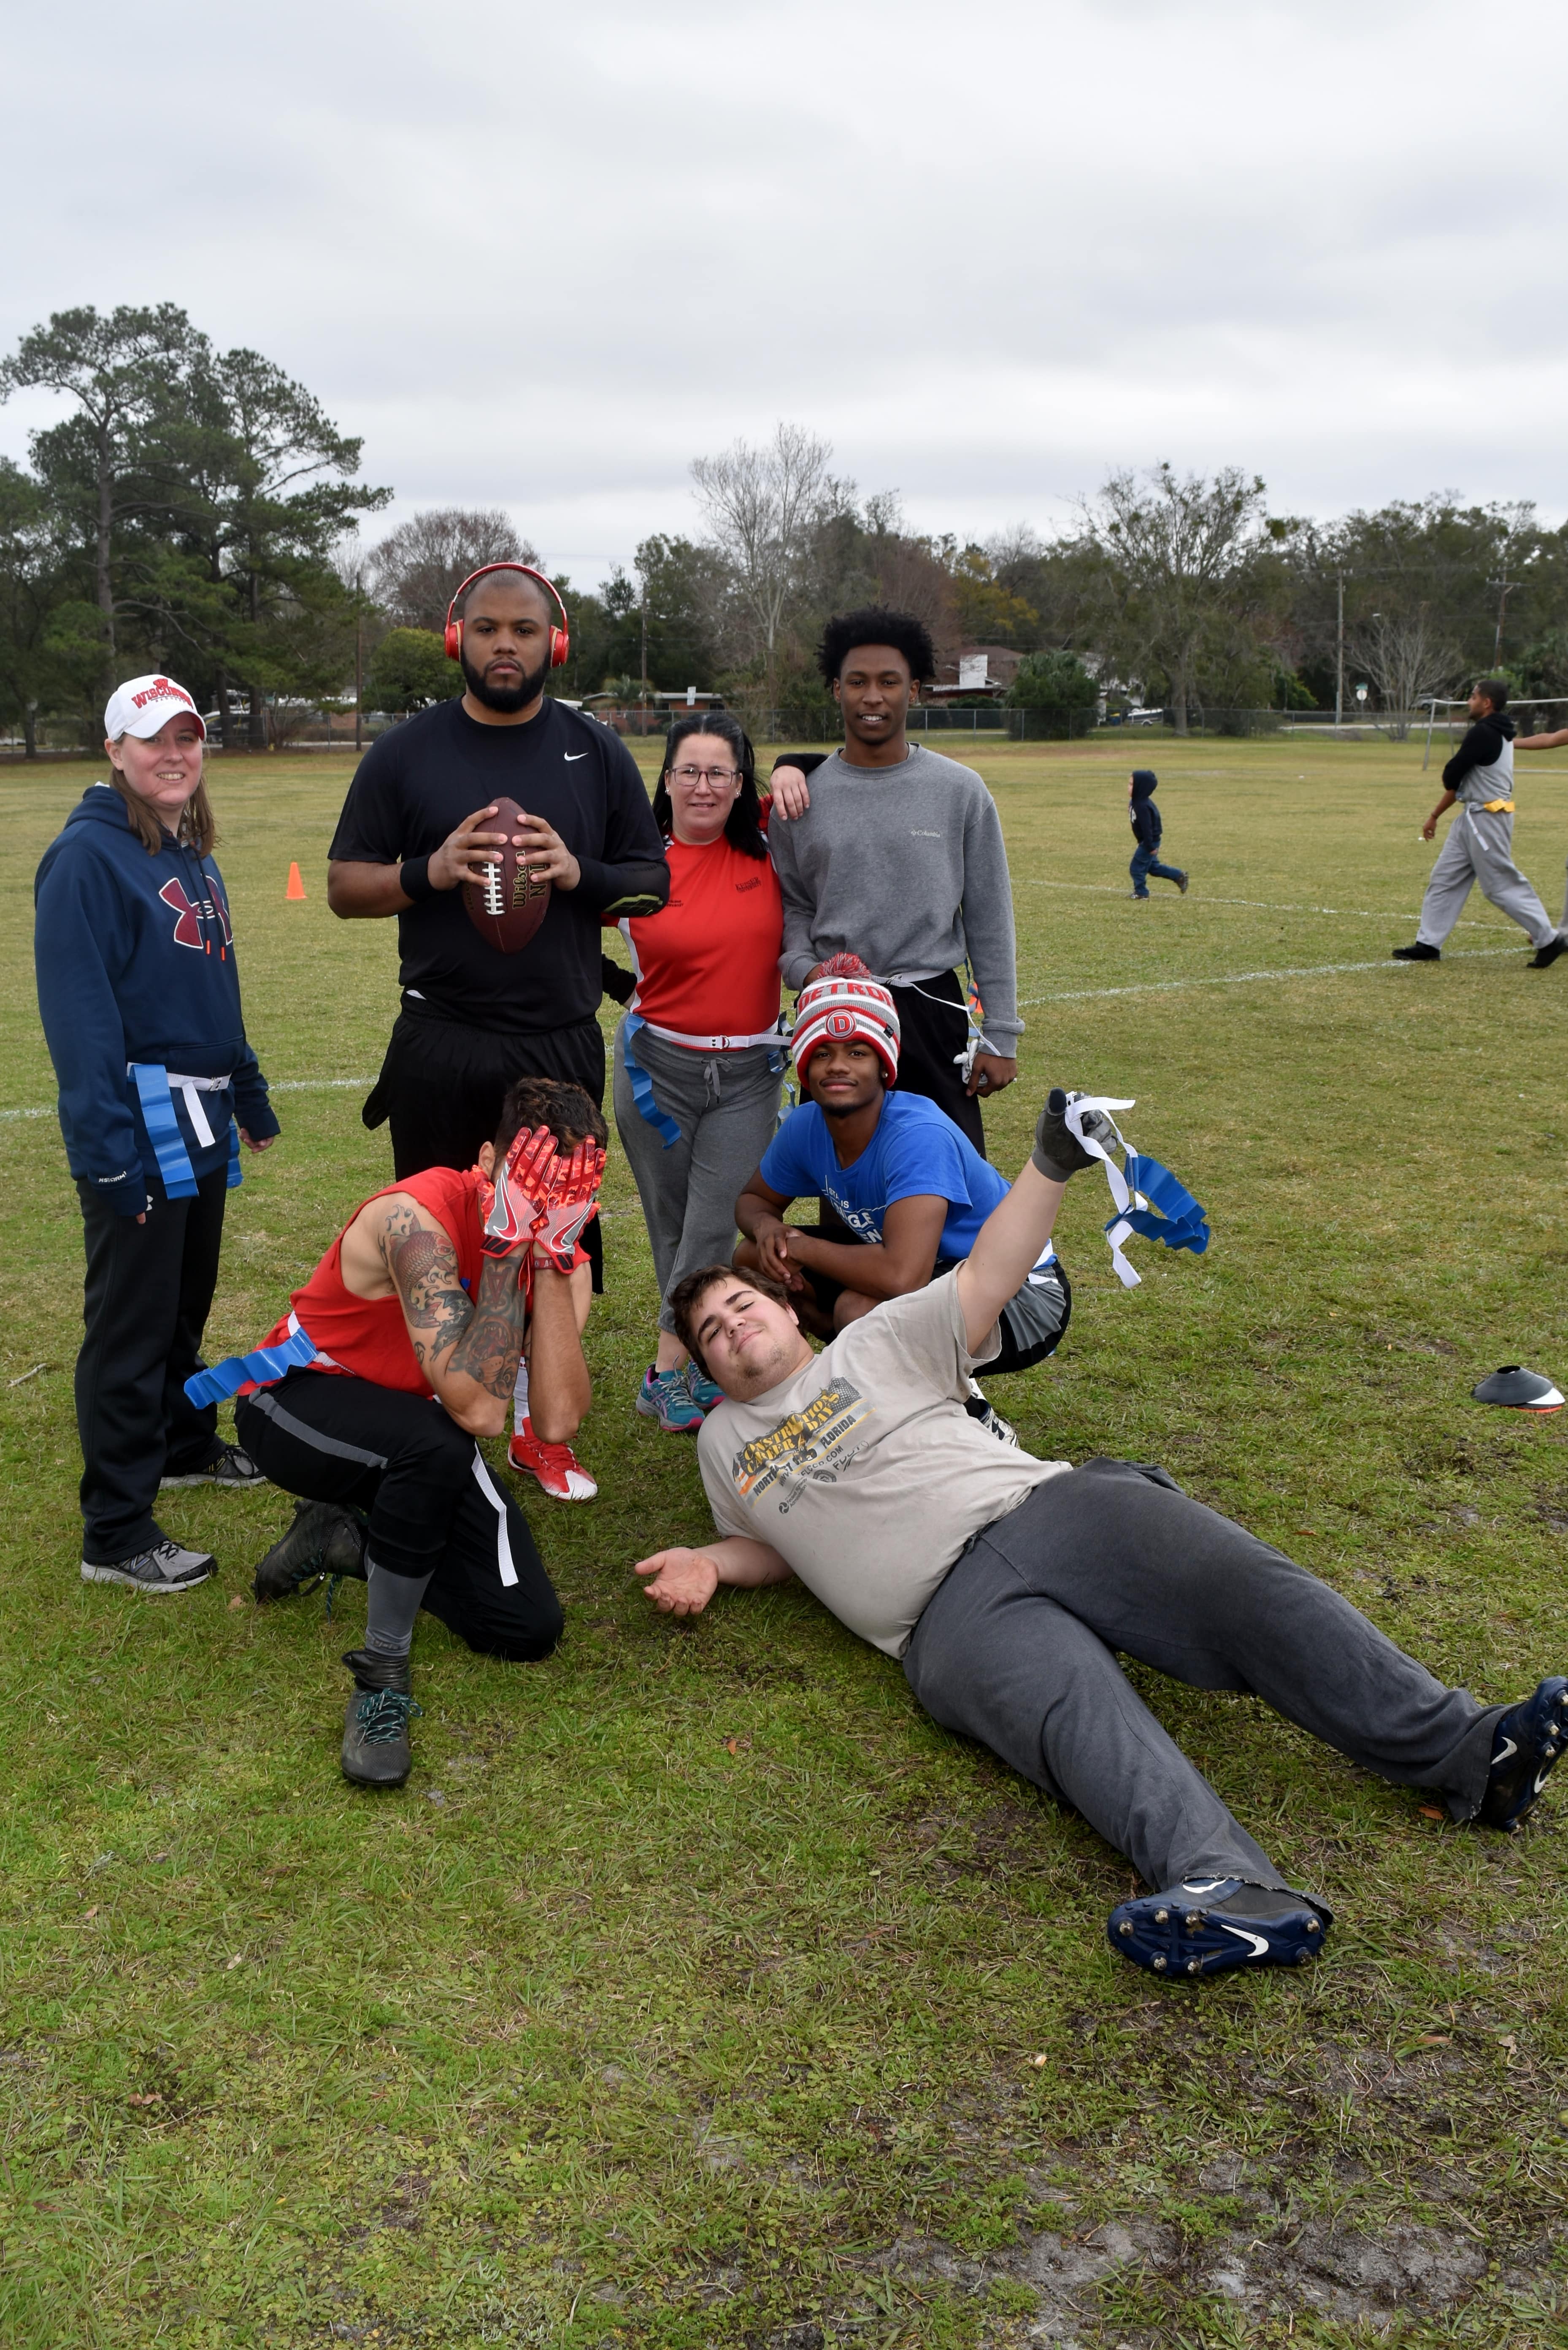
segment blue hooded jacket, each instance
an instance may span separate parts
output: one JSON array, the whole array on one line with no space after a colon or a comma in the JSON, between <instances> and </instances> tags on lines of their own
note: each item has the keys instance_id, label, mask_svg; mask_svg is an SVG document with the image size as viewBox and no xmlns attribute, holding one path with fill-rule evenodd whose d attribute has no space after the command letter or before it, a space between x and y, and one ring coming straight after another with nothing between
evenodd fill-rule
<instances>
[{"instance_id":1,"label":"blue hooded jacket","mask_svg":"<svg viewBox=\"0 0 1568 2350\"><path fill-rule=\"evenodd\" d=\"M1151 797L1158 785L1158 777L1152 770L1133 771L1129 818L1138 845L1146 849L1158 850L1162 840L1162 818Z\"/></svg>"},{"instance_id":2,"label":"blue hooded jacket","mask_svg":"<svg viewBox=\"0 0 1568 2350\"><path fill-rule=\"evenodd\" d=\"M202 1177L229 1161L233 1117L258 1141L279 1131L254 1053L245 1039L226 894L215 863L167 835L159 852L149 855L117 790L100 783L89 787L44 855L36 879L36 966L41 1018L59 1087L59 1116L72 1176L89 1181L123 1213L135 1216L159 1187L159 1164L129 1063L150 1064L194 1078L233 1075L227 1089L198 1097L213 1139L202 1142L184 1094L174 1088L173 1110L193 1176Z\"/></svg>"}]
</instances>

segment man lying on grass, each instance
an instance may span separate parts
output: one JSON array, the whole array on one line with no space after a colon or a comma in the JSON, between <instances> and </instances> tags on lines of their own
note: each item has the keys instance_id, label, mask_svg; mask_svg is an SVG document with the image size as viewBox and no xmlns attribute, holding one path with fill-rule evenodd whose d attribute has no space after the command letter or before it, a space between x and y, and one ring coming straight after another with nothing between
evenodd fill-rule
<instances>
[{"instance_id":1,"label":"man lying on grass","mask_svg":"<svg viewBox=\"0 0 1568 2350\"><path fill-rule=\"evenodd\" d=\"M1507 1711L1444 1687L1326 1586L1241 1528L1184 1495L1163 1470L1101 1458L1075 1468L999 1445L963 1409L971 1370L998 1349L997 1316L1044 1249L1069 1176L1094 1162L1064 1122L1070 1097L1054 1090L1041 1117L1033 1156L955 1272L857 1318L818 1356L806 1342L784 1290L769 1279L715 1265L690 1275L670 1300L680 1337L725 1395L698 1439L702 1480L722 1538L705 1548L670 1548L637 1565L656 1606L680 1617L701 1613L721 1585L754 1587L797 1576L850 1628L902 1662L912 1690L936 1721L983 1742L1030 1781L1079 1810L1154 1890L1111 1911L1111 1947L1156 1973L1205 1975L1238 1965L1290 1964L1316 1955L1331 1918L1325 1904L1290 1887L1137 1696L1116 1659L1118 1650L1195 1687L1249 1690L1355 1761L1395 1783L1440 1791L1453 1817L1511 1830L1532 1808L1568 1733L1568 1679L1554 1677ZM1085 1132L1115 1131L1091 1111Z\"/></svg>"},{"instance_id":2,"label":"man lying on grass","mask_svg":"<svg viewBox=\"0 0 1568 2350\"><path fill-rule=\"evenodd\" d=\"M369 1586L365 1647L344 1657L354 1676L341 1750L344 1774L366 1786L400 1785L411 1769L410 1660L414 1623L422 1605L480 1653L529 1662L550 1653L562 1629L559 1606L516 1503L494 1484L474 1440L504 1433L523 1350L529 1356L535 1424L547 1440L570 1441L591 1399L570 1278L604 1167L605 1120L585 1090L567 1082L524 1076L507 1091L497 1134L468 1171L433 1166L359 1207L260 1349L202 1375L222 1393L237 1393L236 1429L268 1480L298 1497L294 1523L254 1571L257 1601L280 1599L322 1574L364 1575Z\"/></svg>"}]
</instances>

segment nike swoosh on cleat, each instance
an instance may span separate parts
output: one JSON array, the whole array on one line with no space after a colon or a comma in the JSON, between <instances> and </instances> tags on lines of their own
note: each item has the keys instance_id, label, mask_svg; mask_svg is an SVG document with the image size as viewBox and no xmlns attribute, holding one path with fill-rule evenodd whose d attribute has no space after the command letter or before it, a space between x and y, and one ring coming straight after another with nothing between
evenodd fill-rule
<instances>
[{"instance_id":1,"label":"nike swoosh on cleat","mask_svg":"<svg viewBox=\"0 0 1568 2350\"><path fill-rule=\"evenodd\" d=\"M566 763L572 763L586 757L589 754L584 753L573 754L565 753L563 756Z\"/></svg>"},{"instance_id":2,"label":"nike swoosh on cleat","mask_svg":"<svg viewBox=\"0 0 1568 2350\"><path fill-rule=\"evenodd\" d=\"M1517 1742L1505 1735L1503 1751L1495 1757L1490 1767L1495 1770L1502 1763L1512 1758L1519 1751Z\"/></svg>"},{"instance_id":3,"label":"nike swoosh on cleat","mask_svg":"<svg viewBox=\"0 0 1568 2350\"><path fill-rule=\"evenodd\" d=\"M1185 1892L1196 1895L1205 1895L1212 1892L1221 1884L1229 1880L1222 1878L1202 1881L1184 1880L1180 1889Z\"/></svg>"},{"instance_id":4,"label":"nike swoosh on cleat","mask_svg":"<svg viewBox=\"0 0 1568 2350\"><path fill-rule=\"evenodd\" d=\"M1271 1946L1267 1939L1254 1932L1227 1924L1224 1920L1215 1917L1210 1920L1214 1925L1251 1945L1251 1955L1255 1958L1262 1958L1269 1954Z\"/></svg>"}]
</instances>

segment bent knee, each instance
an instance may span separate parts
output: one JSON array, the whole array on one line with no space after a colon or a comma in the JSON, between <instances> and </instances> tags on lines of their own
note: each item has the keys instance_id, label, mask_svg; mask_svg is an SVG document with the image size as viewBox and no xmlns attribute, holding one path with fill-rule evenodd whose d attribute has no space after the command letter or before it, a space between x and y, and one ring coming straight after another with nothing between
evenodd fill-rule
<instances>
[{"instance_id":1,"label":"bent knee","mask_svg":"<svg viewBox=\"0 0 1568 2350\"><path fill-rule=\"evenodd\" d=\"M541 1610L527 1627L501 1623L464 1627L463 1637L472 1652L510 1663L526 1664L545 1660L557 1648L564 1630L564 1616L558 1603Z\"/></svg>"}]
</instances>

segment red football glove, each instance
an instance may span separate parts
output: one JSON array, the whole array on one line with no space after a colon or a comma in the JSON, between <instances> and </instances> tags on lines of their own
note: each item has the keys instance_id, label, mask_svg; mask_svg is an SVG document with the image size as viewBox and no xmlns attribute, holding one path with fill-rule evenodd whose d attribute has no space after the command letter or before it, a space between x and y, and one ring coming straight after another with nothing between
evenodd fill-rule
<instances>
[{"instance_id":1,"label":"red football glove","mask_svg":"<svg viewBox=\"0 0 1568 2350\"><path fill-rule=\"evenodd\" d=\"M587 1222L597 1212L597 1196L606 1166L606 1149L585 1139L566 1158L555 1156L548 1188L533 1227L535 1243L559 1273L568 1274L578 1261L577 1241Z\"/></svg>"},{"instance_id":2,"label":"red football glove","mask_svg":"<svg viewBox=\"0 0 1568 2350\"><path fill-rule=\"evenodd\" d=\"M547 1127L520 1131L514 1139L487 1198L481 1192L480 1203L484 1211L483 1253L503 1258L532 1242L544 1194L547 1193L551 1170L556 1162L556 1138Z\"/></svg>"}]
</instances>

